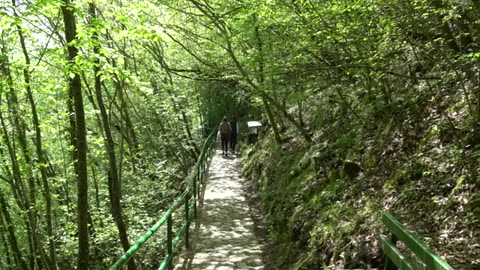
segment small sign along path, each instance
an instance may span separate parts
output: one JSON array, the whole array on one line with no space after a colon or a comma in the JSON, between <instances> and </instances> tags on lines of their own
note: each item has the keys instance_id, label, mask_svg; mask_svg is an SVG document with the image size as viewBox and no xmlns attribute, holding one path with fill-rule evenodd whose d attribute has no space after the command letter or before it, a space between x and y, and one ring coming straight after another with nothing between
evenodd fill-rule
<instances>
[{"instance_id":1,"label":"small sign along path","mask_svg":"<svg viewBox=\"0 0 480 270\"><path fill-rule=\"evenodd\" d=\"M199 212L199 218L192 233L191 249L182 253L174 263L176 270L189 270L194 269L211 270L264 269L264 263L262 259L262 252L264 248L264 242L255 236L255 224L250 214L249 207L244 191L245 179L241 177L241 161L237 155L230 154L226 158L217 147L209 169L204 197L203 206Z\"/></svg>"}]
</instances>

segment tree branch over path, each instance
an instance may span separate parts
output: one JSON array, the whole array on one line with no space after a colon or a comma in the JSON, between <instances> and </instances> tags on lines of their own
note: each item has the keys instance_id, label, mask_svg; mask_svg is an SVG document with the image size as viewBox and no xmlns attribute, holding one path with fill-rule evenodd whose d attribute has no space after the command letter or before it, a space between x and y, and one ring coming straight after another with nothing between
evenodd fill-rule
<instances>
[{"instance_id":1,"label":"tree branch over path","mask_svg":"<svg viewBox=\"0 0 480 270\"><path fill-rule=\"evenodd\" d=\"M225 49L228 54L236 67L243 77L247 83L247 84L251 86L259 96L275 106L299 131L307 142L311 142L311 136L301 124L283 108L283 106L266 93L260 86L256 84L240 62L237 57L234 51L232 44L230 33L227 26L226 22L219 18L211 7L207 4L202 4L195 0L188 0L192 3L203 13L204 13L223 35L225 39L226 45ZM274 121L271 118L270 121Z\"/></svg>"}]
</instances>

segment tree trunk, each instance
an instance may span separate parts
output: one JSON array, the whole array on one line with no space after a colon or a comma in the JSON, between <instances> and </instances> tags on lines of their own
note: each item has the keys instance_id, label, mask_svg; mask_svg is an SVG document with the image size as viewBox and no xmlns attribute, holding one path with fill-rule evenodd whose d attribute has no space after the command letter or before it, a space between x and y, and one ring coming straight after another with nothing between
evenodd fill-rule
<instances>
[{"instance_id":1,"label":"tree trunk","mask_svg":"<svg viewBox=\"0 0 480 270\"><path fill-rule=\"evenodd\" d=\"M177 102L177 97L174 90L174 86L173 81L169 67L165 60L159 45L153 43L146 47L166 72L168 79L167 79L169 87L165 87L169 95L174 111L180 122L183 122L183 127L185 130L185 134L182 135L187 145L191 147L190 154L195 161L200 153L200 150L192 136L190 124L186 116L185 109L181 102ZM158 84L152 83L155 86L153 87L158 89Z\"/></svg>"},{"instance_id":2,"label":"tree trunk","mask_svg":"<svg viewBox=\"0 0 480 270\"><path fill-rule=\"evenodd\" d=\"M17 30L23 54L25 59L26 65L23 71L24 76L25 88L27 92L27 99L30 104L35 132L35 143L38 161L37 166L40 170L42 182L44 189L44 195L46 206L46 211L47 233L49 245L49 268L53 270L57 270L56 250L53 232L52 217L52 209L51 194L47 176L47 167L45 166L46 162L43 151L40 125L36 107L30 82L31 75L30 72L30 58L25 43L25 41L21 27L17 23ZM18 14L14 10L14 17L19 18ZM11 0L14 7L15 7L15 0Z\"/></svg>"},{"instance_id":3,"label":"tree trunk","mask_svg":"<svg viewBox=\"0 0 480 270\"><path fill-rule=\"evenodd\" d=\"M118 174L116 154L115 153L115 147L108 116L106 108L103 100L102 91L100 71L100 63L98 58L96 58L94 64L95 83L94 86L97 102L100 112L103 124L103 129L105 133L106 145L109 164L108 177L108 182L110 194L111 211L119 231L120 240L125 253L130 247L125 224L122 215L121 202L120 204L121 196L121 188ZM92 39L94 43L93 51L97 56L100 52L100 49L97 30L94 29ZM90 2L89 7L89 11L92 21L96 20L96 8L94 4ZM133 259L131 259L128 264L128 270L135 270L135 263Z\"/></svg>"},{"instance_id":4,"label":"tree trunk","mask_svg":"<svg viewBox=\"0 0 480 270\"><path fill-rule=\"evenodd\" d=\"M24 214L21 215L24 219L27 233L28 245L30 253L28 256L29 262L29 267L26 269L34 269L35 261L35 251L33 242L33 238L30 225L29 220L25 215L27 213L29 204L25 192L25 187L18 166L17 157L16 159L15 151L10 143L10 141L5 124L5 122L2 113L0 109L0 125L2 126L4 145L6 145L8 150L12 167L11 184L11 189L17 204Z\"/></svg>"},{"instance_id":5,"label":"tree trunk","mask_svg":"<svg viewBox=\"0 0 480 270\"><path fill-rule=\"evenodd\" d=\"M176 102L177 98L175 93L173 81L172 77L168 69L167 68L167 73L169 80L169 84L171 88L171 89L167 87L167 91L171 96L172 103L174 107L175 111L180 112L181 118L181 122L183 122L183 124L186 134L187 145L190 145L192 148L193 160L197 160L199 153L200 155L200 150L196 144L191 132L191 127L185 112L185 109L181 102Z\"/></svg>"},{"instance_id":6,"label":"tree trunk","mask_svg":"<svg viewBox=\"0 0 480 270\"><path fill-rule=\"evenodd\" d=\"M75 69L70 69L74 76L69 78L69 91L73 98L73 104L75 116L75 126L71 128L75 131L76 144L74 147L76 154L77 162L77 180L78 188L77 193L78 199L77 203L78 215L78 235L79 241L77 269L89 269L89 246L88 223L88 185L87 154L86 127L83 100L81 88L81 77ZM70 68L75 64L75 59L78 53L78 49L72 44L76 36L76 27L75 16L69 0L63 0L62 10L65 28L65 36L67 43L68 54L67 58L69 62Z\"/></svg>"},{"instance_id":7,"label":"tree trunk","mask_svg":"<svg viewBox=\"0 0 480 270\"><path fill-rule=\"evenodd\" d=\"M257 48L259 56L258 63L258 80L261 86L265 83L264 68L263 45L260 37L259 28L257 22L257 13L253 13L253 18L255 26L254 27L254 33L257 44ZM262 101L265 107L267 114L269 120L274 134L275 140L277 144L281 145L282 141L278 127L273 114L271 110L270 105L266 99L263 95L267 95L263 93L262 97Z\"/></svg>"},{"instance_id":8,"label":"tree trunk","mask_svg":"<svg viewBox=\"0 0 480 270\"><path fill-rule=\"evenodd\" d=\"M4 217L6 229L8 232L8 237L10 246L14 254L15 261L19 269L29 269L23 255L20 250L17 239L15 233L13 223L10 216L8 209L7 202L4 197L3 193L0 190L0 214Z\"/></svg>"},{"instance_id":9,"label":"tree trunk","mask_svg":"<svg viewBox=\"0 0 480 270\"><path fill-rule=\"evenodd\" d=\"M5 261L2 260L4 259L0 259L0 269L13 269L13 264L15 263L18 269L22 267L17 263L15 262L12 262L12 258L16 258L15 257L11 255L9 246L6 239L5 238L4 232L8 231L7 230L7 226L4 221L2 216L0 212L0 227L2 228L2 232L0 234L0 240L2 244L3 248L3 252L5 253ZM6 266L4 264L5 262Z\"/></svg>"},{"instance_id":10,"label":"tree trunk","mask_svg":"<svg viewBox=\"0 0 480 270\"><path fill-rule=\"evenodd\" d=\"M167 87L167 91L171 99L175 114L178 116L178 120L182 122L183 122L183 126L185 130L185 132L182 136L183 140L185 140L187 146L188 145L192 147L189 151L190 154L192 159L195 160L197 159L199 152L199 150L197 146L194 142L190 129L189 124L184 111L179 105L176 101L176 95L175 95L173 90ZM170 87L174 88L173 87L173 83L170 83Z\"/></svg>"},{"instance_id":11,"label":"tree trunk","mask_svg":"<svg viewBox=\"0 0 480 270\"><path fill-rule=\"evenodd\" d=\"M28 191L24 184L19 162L16 153L15 145L11 144L3 114L0 113L0 119L4 135L4 139L8 149L12 165L13 183L12 190L18 192L16 197L18 205L27 216L27 228L30 252L29 259L30 268L34 269L36 262L41 269L42 267L40 259L45 259L43 248L41 247L38 234L36 209L34 205L35 201L35 184L33 176L28 177ZM8 65L8 59L2 65L2 75L6 77L8 87L7 102L8 107L11 117L9 117L14 127L14 132L13 137L17 137L25 160L26 171L31 172L30 166L31 162L30 154L28 148L24 122L18 109L18 100L15 89L13 87L13 82ZM2 53L6 56L6 48L2 46ZM27 191L29 194L27 197Z\"/></svg>"}]
</instances>

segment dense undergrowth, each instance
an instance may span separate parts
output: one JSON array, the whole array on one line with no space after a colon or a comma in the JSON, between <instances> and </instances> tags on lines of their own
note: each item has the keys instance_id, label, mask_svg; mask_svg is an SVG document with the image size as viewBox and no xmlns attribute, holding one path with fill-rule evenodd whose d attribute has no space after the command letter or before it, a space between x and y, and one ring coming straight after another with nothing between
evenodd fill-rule
<instances>
[{"instance_id":1,"label":"dense undergrowth","mask_svg":"<svg viewBox=\"0 0 480 270\"><path fill-rule=\"evenodd\" d=\"M276 144L271 129L267 127L257 143L244 151L245 161L244 174L255 183L261 196L268 221L270 234L277 247L277 263L281 269L300 269L378 267L384 263L377 244L378 234L385 233L380 220L380 212L387 211L393 213L408 228L416 233L456 269L472 269L480 266L480 234L478 227L480 220L480 200L478 180L478 159L476 149L469 144L469 132L461 111L463 104L453 93L440 109L433 100L420 98L407 102L400 100L392 104L391 113L363 110L354 115L341 110L342 104L328 103L329 91L314 94L308 107L308 111L313 139L312 143L305 142L292 128L284 129L282 145ZM455 130L440 116L445 113L455 116ZM360 98L356 106L363 106Z\"/></svg>"}]
</instances>

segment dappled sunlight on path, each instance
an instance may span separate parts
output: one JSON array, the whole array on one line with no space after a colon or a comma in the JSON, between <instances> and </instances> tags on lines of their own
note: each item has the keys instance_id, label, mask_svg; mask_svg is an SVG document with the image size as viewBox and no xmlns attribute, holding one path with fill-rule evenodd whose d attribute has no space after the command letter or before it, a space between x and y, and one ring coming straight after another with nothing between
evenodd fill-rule
<instances>
[{"instance_id":1,"label":"dappled sunlight on path","mask_svg":"<svg viewBox=\"0 0 480 270\"><path fill-rule=\"evenodd\" d=\"M175 263L175 269L179 270L196 269L264 269L262 258L263 243L255 236L255 224L250 215L249 206L244 193L244 180L241 176L240 158L236 155L222 156L221 151L217 149L210 165L202 209L199 216L199 223L195 227L191 250L183 252Z\"/></svg>"}]
</instances>

